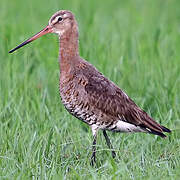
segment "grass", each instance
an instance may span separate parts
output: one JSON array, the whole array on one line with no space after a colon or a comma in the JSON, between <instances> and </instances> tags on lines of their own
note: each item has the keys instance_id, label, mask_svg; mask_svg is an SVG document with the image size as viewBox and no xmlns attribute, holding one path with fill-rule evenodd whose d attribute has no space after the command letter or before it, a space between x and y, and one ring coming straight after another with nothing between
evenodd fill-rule
<instances>
[{"instance_id":1,"label":"grass","mask_svg":"<svg viewBox=\"0 0 180 180\"><path fill-rule=\"evenodd\" d=\"M164 0L152 1L134 0L120 1L116 0L106 1L89 1L77 0L73 1L51 0L33 0L24 2L23 0L11 1L1 0L0 15L1 30L0 37L0 179L169 179L180 179L180 93L180 65L179 61L180 53L180 16L179 12L180 4L179 0ZM33 34L41 30L47 23L51 15L59 9L68 9L73 11L78 21L80 34L80 54L124 90L138 105L149 113L154 119L173 130L171 134L165 140L153 135L141 134L114 134L110 132L108 134L118 155L117 159L113 160L100 131L97 143L98 152L97 156L98 166L94 169L88 164L91 153L92 134L90 128L67 113L60 101L58 89L59 77L58 52L58 38L54 35L47 35L27 46L15 53L10 55L8 51Z\"/></svg>"}]
</instances>

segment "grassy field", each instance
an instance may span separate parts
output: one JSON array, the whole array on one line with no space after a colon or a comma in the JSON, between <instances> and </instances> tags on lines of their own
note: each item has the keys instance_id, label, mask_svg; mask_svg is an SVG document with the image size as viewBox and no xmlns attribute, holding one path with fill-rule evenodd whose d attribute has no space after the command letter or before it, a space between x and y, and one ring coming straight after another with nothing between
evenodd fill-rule
<instances>
[{"instance_id":1,"label":"grassy field","mask_svg":"<svg viewBox=\"0 0 180 180\"><path fill-rule=\"evenodd\" d=\"M180 179L180 58L180 0L128 0L124 1L114 0L109 1L59 0L35 0L27 1L19 0L13 1L1 0L0 7L0 133L0 179L109 179L131 179L135 180L144 179ZM44 27L53 13L61 9L67 9L73 11L76 16L79 25L80 39L80 54L124 90L138 105L149 113L154 119L173 130L166 139L146 134L115 134L108 132L118 156L115 160L112 159L110 151L107 147L100 131L97 143L97 168L92 168L89 163L91 152L92 135L89 127L67 113L61 103L58 90L59 76L58 51L58 40L57 36L49 34L12 54L8 54L8 51Z\"/></svg>"}]
</instances>

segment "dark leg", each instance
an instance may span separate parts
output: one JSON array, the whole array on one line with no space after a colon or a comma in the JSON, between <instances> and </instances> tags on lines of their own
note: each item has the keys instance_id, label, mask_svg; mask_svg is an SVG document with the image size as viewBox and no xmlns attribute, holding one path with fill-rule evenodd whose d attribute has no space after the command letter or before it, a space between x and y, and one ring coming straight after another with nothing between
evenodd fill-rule
<instances>
[{"instance_id":1,"label":"dark leg","mask_svg":"<svg viewBox=\"0 0 180 180\"><path fill-rule=\"evenodd\" d=\"M92 150L91 163L90 161L91 166L95 166L94 165L96 162L96 135L93 136L93 141Z\"/></svg>"},{"instance_id":2,"label":"dark leg","mask_svg":"<svg viewBox=\"0 0 180 180\"><path fill-rule=\"evenodd\" d=\"M107 134L105 130L103 130L103 134L105 138L107 145L109 148L110 149L112 150L112 157L115 158L116 154L114 150L113 151L113 147Z\"/></svg>"}]
</instances>

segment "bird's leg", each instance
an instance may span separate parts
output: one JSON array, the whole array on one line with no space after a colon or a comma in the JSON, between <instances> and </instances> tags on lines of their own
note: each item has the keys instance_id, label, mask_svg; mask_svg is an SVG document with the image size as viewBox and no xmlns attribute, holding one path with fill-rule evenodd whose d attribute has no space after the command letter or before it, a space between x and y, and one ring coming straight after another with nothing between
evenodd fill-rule
<instances>
[{"instance_id":1,"label":"bird's leg","mask_svg":"<svg viewBox=\"0 0 180 180\"><path fill-rule=\"evenodd\" d=\"M116 154L114 150L113 151L113 147L107 134L105 130L103 130L103 134L105 138L107 145L109 148L110 149L112 150L112 157L115 158Z\"/></svg>"},{"instance_id":2,"label":"bird's leg","mask_svg":"<svg viewBox=\"0 0 180 180\"><path fill-rule=\"evenodd\" d=\"M96 163L96 145L97 133L98 129L97 126L93 126L92 124L91 129L92 127L93 139L92 150L91 163L90 161L91 166L94 166L94 163Z\"/></svg>"},{"instance_id":3,"label":"bird's leg","mask_svg":"<svg viewBox=\"0 0 180 180\"><path fill-rule=\"evenodd\" d=\"M96 136L94 136L93 139L92 152L91 161L90 165L91 163L91 166L94 166L94 163L96 163Z\"/></svg>"}]
</instances>

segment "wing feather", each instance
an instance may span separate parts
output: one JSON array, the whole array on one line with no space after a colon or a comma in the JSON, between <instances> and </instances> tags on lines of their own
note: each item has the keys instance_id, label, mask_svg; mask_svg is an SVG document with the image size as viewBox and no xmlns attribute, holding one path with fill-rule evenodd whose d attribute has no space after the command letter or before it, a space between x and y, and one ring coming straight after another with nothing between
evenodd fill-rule
<instances>
[{"instance_id":1,"label":"wing feather","mask_svg":"<svg viewBox=\"0 0 180 180\"><path fill-rule=\"evenodd\" d=\"M111 81L106 78L101 74L97 74L99 75L89 77L87 85L85 86L85 90L88 96L88 100L91 105L100 110L108 115L119 118L119 117L124 121L141 127L145 129L149 130L150 133L157 134L163 137L166 135L162 134L163 130L162 126L153 120L146 112L141 109L118 87Z\"/></svg>"}]
</instances>

